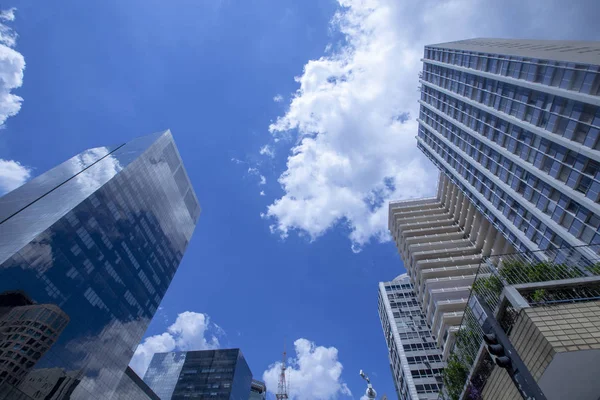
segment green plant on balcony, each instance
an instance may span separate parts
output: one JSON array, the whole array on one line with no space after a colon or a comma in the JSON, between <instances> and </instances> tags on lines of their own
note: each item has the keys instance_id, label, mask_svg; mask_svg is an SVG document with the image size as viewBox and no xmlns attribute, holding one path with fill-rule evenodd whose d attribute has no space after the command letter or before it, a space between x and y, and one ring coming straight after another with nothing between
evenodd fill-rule
<instances>
[{"instance_id":1,"label":"green plant on balcony","mask_svg":"<svg viewBox=\"0 0 600 400\"><path fill-rule=\"evenodd\" d=\"M536 289L531 295L531 301L536 303L540 303L545 301L547 299L548 293L545 289Z\"/></svg>"},{"instance_id":2,"label":"green plant on balcony","mask_svg":"<svg viewBox=\"0 0 600 400\"><path fill-rule=\"evenodd\" d=\"M587 269L594 275L600 275L600 263L597 263L593 265L588 267Z\"/></svg>"},{"instance_id":3,"label":"green plant on balcony","mask_svg":"<svg viewBox=\"0 0 600 400\"><path fill-rule=\"evenodd\" d=\"M580 277L584 275L578 268L564 264L559 264L548 262L527 263L522 261L512 260L503 263L502 267L499 271L500 275L505 279L508 284L515 284L539 282L554 280L566 279Z\"/></svg>"},{"instance_id":4,"label":"green plant on balcony","mask_svg":"<svg viewBox=\"0 0 600 400\"><path fill-rule=\"evenodd\" d=\"M493 275L485 277L478 277L473 285L473 289L478 296L488 304L492 304L496 302L502 292L504 286L502 281L499 276Z\"/></svg>"},{"instance_id":5,"label":"green plant on balcony","mask_svg":"<svg viewBox=\"0 0 600 400\"><path fill-rule=\"evenodd\" d=\"M448 360L447 365L444 369L443 374L443 382L450 399L455 400L459 400L463 389L468 377L469 369L460 359L457 354L451 354Z\"/></svg>"}]
</instances>

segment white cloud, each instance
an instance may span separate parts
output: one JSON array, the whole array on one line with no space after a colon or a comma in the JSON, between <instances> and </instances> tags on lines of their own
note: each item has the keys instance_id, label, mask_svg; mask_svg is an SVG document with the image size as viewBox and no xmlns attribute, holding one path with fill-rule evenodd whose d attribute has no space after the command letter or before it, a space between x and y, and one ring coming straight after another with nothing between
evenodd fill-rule
<instances>
[{"instance_id":1,"label":"white cloud","mask_svg":"<svg viewBox=\"0 0 600 400\"><path fill-rule=\"evenodd\" d=\"M255 175L259 177L259 185L265 185L266 183L266 177L262 175L258 169L254 167L249 167L247 171L249 175Z\"/></svg>"},{"instance_id":2,"label":"white cloud","mask_svg":"<svg viewBox=\"0 0 600 400\"><path fill-rule=\"evenodd\" d=\"M276 102L282 102L284 99L282 95L281 94L277 94L277 95L273 97L273 101Z\"/></svg>"},{"instance_id":3,"label":"white cloud","mask_svg":"<svg viewBox=\"0 0 600 400\"><path fill-rule=\"evenodd\" d=\"M15 15L16 7L15 9L14 7L7 10L0 10L0 20L9 21L14 21L15 19Z\"/></svg>"},{"instance_id":4,"label":"white cloud","mask_svg":"<svg viewBox=\"0 0 600 400\"><path fill-rule=\"evenodd\" d=\"M0 10L0 45L0 128L4 126L5 121L10 117L16 115L20 110L22 101L21 97L14 95L11 91L21 86L23 82L23 73L25 66L25 61L23 56L12 48L16 43L17 35L15 31L1 22L7 22L14 21L15 17L15 7L7 10ZM0 159L0 195L6 192L10 191L23 184L31 176L31 169L22 165L18 161Z\"/></svg>"},{"instance_id":5,"label":"white cloud","mask_svg":"<svg viewBox=\"0 0 600 400\"><path fill-rule=\"evenodd\" d=\"M338 350L334 347L316 346L314 342L301 338L294 342L296 357L289 359L286 379L289 385L290 400L320 400L337 399L342 395L351 396L351 392L341 378L343 367L338 360ZM274 362L263 374L263 380L270 392L276 393L281 366L281 362Z\"/></svg>"},{"instance_id":6,"label":"white cloud","mask_svg":"<svg viewBox=\"0 0 600 400\"><path fill-rule=\"evenodd\" d=\"M23 84L23 72L25 68L25 61L23 56L12 48L16 43L17 35L12 28L0 22L0 124L2 126L8 117L16 115L19 111L21 107L22 98L10 92ZM0 21L14 21L14 9L0 11Z\"/></svg>"},{"instance_id":7,"label":"white cloud","mask_svg":"<svg viewBox=\"0 0 600 400\"><path fill-rule=\"evenodd\" d=\"M268 156L272 158L275 156L275 153L271 146L267 145L262 146L259 153L262 155L264 155Z\"/></svg>"},{"instance_id":8,"label":"white cloud","mask_svg":"<svg viewBox=\"0 0 600 400\"><path fill-rule=\"evenodd\" d=\"M272 219L277 231L284 237L292 230L308 233L313 240L340 222L348 225L353 248L357 250L372 238L387 242L387 202L392 199L402 199L432 195L436 186L437 171L416 147L418 104L418 77L424 45L473 37L530 37L569 38L585 36L585 28L594 39L599 36L592 18L586 8L600 8L591 1L588 7L571 7L560 1L518 2L486 2L482 0L425 0L420 2L389 0L338 0L340 9L332 20L332 27L344 35L346 44L305 65L302 75L296 78L299 87L285 114L268 127L275 138L296 133L297 139L279 181L285 193L268 206L266 214Z\"/></svg>"},{"instance_id":9,"label":"white cloud","mask_svg":"<svg viewBox=\"0 0 600 400\"><path fill-rule=\"evenodd\" d=\"M261 195L259 196L265 196L265 192L263 191L262 190L259 194Z\"/></svg>"},{"instance_id":10,"label":"white cloud","mask_svg":"<svg viewBox=\"0 0 600 400\"><path fill-rule=\"evenodd\" d=\"M30 178L32 170L16 161L0 159L0 195L15 189L23 184Z\"/></svg>"},{"instance_id":11,"label":"white cloud","mask_svg":"<svg viewBox=\"0 0 600 400\"><path fill-rule=\"evenodd\" d=\"M225 333L222 328L215 324L211 323L208 315L194 312L187 311L179 314L174 324L168 327L166 332L146 338L136 349L133 357L130 363L130 367L140 376L143 377L154 354L160 352L180 351L214 349L219 348L219 341L216 335L224 335Z\"/></svg>"}]
</instances>

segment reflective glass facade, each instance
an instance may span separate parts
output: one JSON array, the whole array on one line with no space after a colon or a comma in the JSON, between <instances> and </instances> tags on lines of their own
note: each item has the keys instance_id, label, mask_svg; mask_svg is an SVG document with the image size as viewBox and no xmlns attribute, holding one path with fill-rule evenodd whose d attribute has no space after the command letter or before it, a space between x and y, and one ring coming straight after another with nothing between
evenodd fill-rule
<instances>
[{"instance_id":1,"label":"reflective glass facade","mask_svg":"<svg viewBox=\"0 0 600 400\"><path fill-rule=\"evenodd\" d=\"M161 400L140 377L129 367L127 367L111 400Z\"/></svg>"},{"instance_id":2,"label":"reflective glass facade","mask_svg":"<svg viewBox=\"0 0 600 400\"><path fill-rule=\"evenodd\" d=\"M409 277L405 273L388 282L380 282L379 287L379 299L378 304L379 314L389 351L390 367L399 400L433 400L438 398L438 394L442 387L441 376L445 364L442 360L442 350L438 348L427 323L426 317L422 312Z\"/></svg>"},{"instance_id":3,"label":"reflective glass facade","mask_svg":"<svg viewBox=\"0 0 600 400\"><path fill-rule=\"evenodd\" d=\"M121 145L87 150L0 198L0 398L14 398L81 399L110 399L121 381L130 360L176 271L196 225L200 209L170 132L166 131L139 138Z\"/></svg>"},{"instance_id":4,"label":"reflective glass facade","mask_svg":"<svg viewBox=\"0 0 600 400\"><path fill-rule=\"evenodd\" d=\"M518 250L544 250L567 246L581 246L600 243L600 52L599 44L592 42L577 42L474 39L425 47L421 84L418 147L463 191L476 206Z\"/></svg>"},{"instance_id":5,"label":"reflective glass facade","mask_svg":"<svg viewBox=\"0 0 600 400\"><path fill-rule=\"evenodd\" d=\"M251 388L252 374L241 351L237 349L227 349L223 350L212 350L181 352L159 353L155 354L143 379L162 400L180 400L190 398L208 398L218 400L248 400Z\"/></svg>"}]
</instances>

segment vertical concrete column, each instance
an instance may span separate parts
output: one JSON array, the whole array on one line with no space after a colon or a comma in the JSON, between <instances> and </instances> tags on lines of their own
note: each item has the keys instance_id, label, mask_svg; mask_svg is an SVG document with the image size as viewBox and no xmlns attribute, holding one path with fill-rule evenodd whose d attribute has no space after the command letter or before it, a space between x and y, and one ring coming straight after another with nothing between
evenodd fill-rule
<instances>
[{"instance_id":1,"label":"vertical concrete column","mask_svg":"<svg viewBox=\"0 0 600 400\"><path fill-rule=\"evenodd\" d=\"M465 221L467 216L468 208L470 204L470 202L466 196L461 191L461 199L462 207L458 218L457 219L458 225L464 228Z\"/></svg>"},{"instance_id":2,"label":"vertical concrete column","mask_svg":"<svg viewBox=\"0 0 600 400\"><path fill-rule=\"evenodd\" d=\"M467 217L466 218L464 228L465 233L467 236L471 233L474 216L476 211L474 206L473 204L469 202Z\"/></svg>"},{"instance_id":3,"label":"vertical concrete column","mask_svg":"<svg viewBox=\"0 0 600 400\"><path fill-rule=\"evenodd\" d=\"M469 235L472 241L476 241L479 230L481 223L482 216L481 215L478 211L474 209L474 215L471 223L470 224L471 228L470 229L470 233Z\"/></svg>"},{"instance_id":4,"label":"vertical concrete column","mask_svg":"<svg viewBox=\"0 0 600 400\"><path fill-rule=\"evenodd\" d=\"M498 232L496 235L495 242L491 252L491 255L495 255L502 254L502 249L503 251L505 244L506 246L506 240L502 234Z\"/></svg>"},{"instance_id":5,"label":"vertical concrete column","mask_svg":"<svg viewBox=\"0 0 600 400\"><path fill-rule=\"evenodd\" d=\"M485 238L484 244L482 250L482 255L485 256L489 255L493 247L498 236L497 231L494 226L490 223L488 225L488 231Z\"/></svg>"},{"instance_id":6,"label":"vertical concrete column","mask_svg":"<svg viewBox=\"0 0 600 400\"><path fill-rule=\"evenodd\" d=\"M478 213L479 221L480 219L479 228L477 231L477 237L473 239L476 241L476 248L478 249L482 249L484 242L486 238L486 234L488 230L491 225L489 221Z\"/></svg>"},{"instance_id":7,"label":"vertical concrete column","mask_svg":"<svg viewBox=\"0 0 600 400\"><path fill-rule=\"evenodd\" d=\"M454 185L453 190L451 203L450 210L450 214L453 219L456 219L456 210L459 198L460 193L461 193L459 189L455 186Z\"/></svg>"},{"instance_id":8,"label":"vertical concrete column","mask_svg":"<svg viewBox=\"0 0 600 400\"><path fill-rule=\"evenodd\" d=\"M514 248L511 243L507 240L505 238L505 244L500 254L506 254L514 252Z\"/></svg>"}]
</instances>

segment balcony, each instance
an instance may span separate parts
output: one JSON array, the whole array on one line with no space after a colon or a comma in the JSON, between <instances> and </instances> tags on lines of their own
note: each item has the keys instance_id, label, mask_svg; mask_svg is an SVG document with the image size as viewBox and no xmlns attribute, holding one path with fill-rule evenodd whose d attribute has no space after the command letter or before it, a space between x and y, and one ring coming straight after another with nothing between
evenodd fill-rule
<instances>
[{"instance_id":1,"label":"balcony","mask_svg":"<svg viewBox=\"0 0 600 400\"><path fill-rule=\"evenodd\" d=\"M445 388L440 399L485 399L535 397L545 396L548 400L569 399L597 400L600 389L600 319L600 246L583 246L535 252L529 252L484 258L480 265L456 339L449 352L448 366L444 373ZM507 369L496 366L483 343L483 333L492 333L499 338L508 360Z\"/></svg>"}]
</instances>

